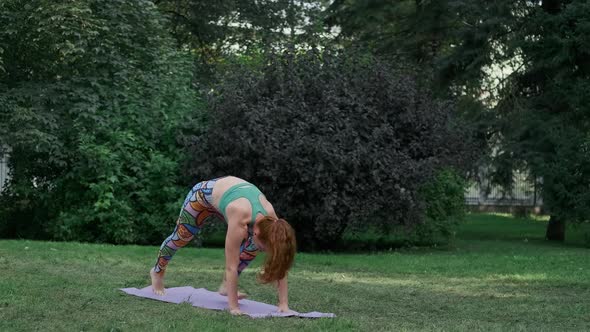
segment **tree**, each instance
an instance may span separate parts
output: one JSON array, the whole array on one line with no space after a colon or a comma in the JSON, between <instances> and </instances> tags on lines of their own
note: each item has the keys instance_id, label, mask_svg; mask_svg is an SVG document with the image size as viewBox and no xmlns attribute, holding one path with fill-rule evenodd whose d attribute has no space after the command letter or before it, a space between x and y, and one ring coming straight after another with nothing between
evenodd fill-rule
<instances>
[{"instance_id":1,"label":"tree","mask_svg":"<svg viewBox=\"0 0 590 332\"><path fill-rule=\"evenodd\" d=\"M374 53L411 62L422 70L427 69L428 74L433 74L438 60L441 55L447 54L452 44L456 43L454 31L462 24L463 19L455 9L459 1L449 0L435 1L413 0L392 1L380 0L363 1L345 0L336 0L330 5L326 12L326 23L333 26L338 26L341 31L339 36L341 40L349 40L354 44L360 44L373 50Z\"/></svg>"},{"instance_id":2,"label":"tree","mask_svg":"<svg viewBox=\"0 0 590 332\"><path fill-rule=\"evenodd\" d=\"M471 75L471 79L478 78L474 83L482 83L485 72L481 68L492 63L505 62L511 67L511 71L495 88L495 119L489 129L500 143L500 148L494 158L496 174L503 175L496 178L502 184L510 187L512 169L525 167L542 180L541 186L546 209L551 215L546 234L547 239L564 241L566 221L574 223L587 220L589 199L588 190L590 183L589 160L587 148L589 126L588 103L590 64L588 57L590 46L586 41L588 30L586 22L590 16L590 6L584 1L545 0L537 3L528 1L506 2L497 7L503 7L464 32L476 42L456 48L456 53L449 56L448 61L452 79L465 82L469 76L458 73L479 70L479 75Z\"/></svg>"},{"instance_id":3,"label":"tree","mask_svg":"<svg viewBox=\"0 0 590 332\"><path fill-rule=\"evenodd\" d=\"M431 59L438 84L444 92L456 96L470 113L473 123L495 151L492 160L495 170L495 181L507 187L511 186L513 169L526 168L537 178L542 178L541 187L546 208L551 214L551 221L548 225L547 239L563 240L566 220L574 223L587 219L588 193L589 182L587 142L588 124L588 104L589 46L587 42L589 6L585 1L576 0L510 1L476 1L450 0L441 2L427 1L401 1L397 2L373 1L334 1L331 15L347 18L336 21L344 26L343 33L354 38L371 41L380 52L399 52L412 55L410 59L419 63L423 59ZM421 50L427 50L429 45L436 46L427 58ZM375 24L368 25L358 24L373 19ZM410 43L403 43L405 37Z\"/></svg>"},{"instance_id":4,"label":"tree","mask_svg":"<svg viewBox=\"0 0 590 332\"><path fill-rule=\"evenodd\" d=\"M590 199L590 157L588 149L588 134L590 130L589 100L590 86L590 44L586 41L590 30L586 23L590 16L590 5L585 1L544 1L531 12L531 20L523 23L523 28L514 38L514 43L522 50L524 67L522 71L515 74L511 83L503 92L504 98L501 108L506 114L502 132L510 143L507 153L512 153L529 165L534 173L543 177L543 197L548 210L552 215L547 230L547 239L564 241L565 222L580 222L588 219ZM514 121L522 121L522 125L517 128L513 127Z\"/></svg>"},{"instance_id":5,"label":"tree","mask_svg":"<svg viewBox=\"0 0 590 332\"><path fill-rule=\"evenodd\" d=\"M151 1L127 1L105 2L95 0L57 1L37 0L26 2L8 0L0 3L0 45L1 51L0 88L0 143L12 147L9 163L11 182L1 196L0 229L4 236L127 243L136 242L145 243L162 236L177 212L176 202L183 194L182 187L177 185L183 155L175 138L189 112L193 111L197 101L191 88L192 70L189 57L175 50L172 40L165 31L163 18Z\"/></svg>"},{"instance_id":6,"label":"tree","mask_svg":"<svg viewBox=\"0 0 590 332\"><path fill-rule=\"evenodd\" d=\"M214 79L217 65L224 63L225 59L233 54L257 54L264 51L283 47L287 44L314 44L323 38L324 28L321 19L324 0L273 0L251 1L221 0L217 1L199 0L161 0L156 2L161 11L170 18L170 29L179 47L192 49L197 59L201 83L207 83L205 79L210 81Z\"/></svg>"}]
</instances>

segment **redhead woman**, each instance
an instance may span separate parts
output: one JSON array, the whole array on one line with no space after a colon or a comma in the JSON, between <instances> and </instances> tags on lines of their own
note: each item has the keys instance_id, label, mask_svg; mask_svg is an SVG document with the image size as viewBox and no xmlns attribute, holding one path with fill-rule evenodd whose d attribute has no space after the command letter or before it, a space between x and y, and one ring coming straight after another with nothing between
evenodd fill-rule
<instances>
[{"instance_id":1,"label":"redhead woman","mask_svg":"<svg viewBox=\"0 0 590 332\"><path fill-rule=\"evenodd\" d=\"M263 270L257 278L263 283L275 283L277 287L279 312L289 312L287 274L293 263L296 250L295 230L283 219L278 218L273 207L257 187L237 177L229 176L197 183L186 197L173 233L161 245L156 263L150 272L153 291L160 295L164 294L164 275L168 264L177 250L188 244L200 230L209 217L218 217L224 219L228 225L225 242L225 270L224 277L218 293L227 296L230 312L235 315L242 314L237 300L246 296L238 291L238 277L256 256L259 250L266 252L266 259L263 265Z\"/></svg>"}]
</instances>

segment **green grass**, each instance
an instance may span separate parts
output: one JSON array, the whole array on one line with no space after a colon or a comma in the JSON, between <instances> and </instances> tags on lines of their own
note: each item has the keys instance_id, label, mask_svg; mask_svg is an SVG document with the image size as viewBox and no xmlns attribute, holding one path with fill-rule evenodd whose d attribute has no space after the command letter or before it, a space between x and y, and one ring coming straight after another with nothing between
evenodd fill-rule
<instances>
[{"instance_id":1,"label":"green grass","mask_svg":"<svg viewBox=\"0 0 590 332\"><path fill-rule=\"evenodd\" d=\"M336 319L270 319L256 320L245 317L232 317L228 313L205 310L185 305L175 305L128 296L116 289L124 287L143 287L149 283L148 270L155 257L157 247L123 246L7 240L0 241L0 331L158 331L170 329L184 331L403 331L415 330L436 331L590 331L590 250L583 247L582 230L568 230L570 236L565 244L554 244L543 241L545 220L519 220L499 215L469 215L452 248L410 249L368 254L299 254L290 277L290 301L292 309L305 312L314 310L337 313ZM184 248L169 266L167 286L189 285L214 289L218 286L223 268L223 251L219 249ZM259 262L241 278L241 287L255 300L273 303L276 295L272 288L255 284L254 274Z\"/></svg>"}]
</instances>

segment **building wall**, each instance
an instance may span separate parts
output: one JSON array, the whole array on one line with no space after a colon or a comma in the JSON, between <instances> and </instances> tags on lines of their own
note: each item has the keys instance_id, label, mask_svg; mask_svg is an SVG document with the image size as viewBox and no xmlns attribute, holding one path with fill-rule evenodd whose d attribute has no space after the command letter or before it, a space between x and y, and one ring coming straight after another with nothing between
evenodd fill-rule
<instances>
[{"instance_id":1,"label":"building wall","mask_svg":"<svg viewBox=\"0 0 590 332\"><path fill-rule=\"evenodd\" d=\"M0 154L0 190L1 192L4 187L5 183L8 178L8 169L7 160L7 156L5 153L4 155Z\"/></svg>"}]
</instances>

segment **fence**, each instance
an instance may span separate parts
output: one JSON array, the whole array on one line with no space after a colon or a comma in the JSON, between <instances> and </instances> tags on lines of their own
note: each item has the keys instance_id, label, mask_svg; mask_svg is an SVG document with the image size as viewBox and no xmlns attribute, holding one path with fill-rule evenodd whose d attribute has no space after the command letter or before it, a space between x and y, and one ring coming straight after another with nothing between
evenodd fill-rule
<instances>
[{"instance_id":1,"label":"fence","mask_svg":"<svg viewBox=\"0 0 590 332\"><path fill-rule=\"evenodd\" d=\"M480 176L482 180L477 183L473 183L466 192L465 197L465 204L473 208L477 206L481 209L498 210L503 210L518 207L528 207L541 209L539 208L543 206L543 202L539 192L537 184L539 180L534 181L530 180L527 174L523 172L518 172L514 174L514 185L512 190L508 191L499 186L492 185L485 175Z\"/></svg>"}]
</instances>

